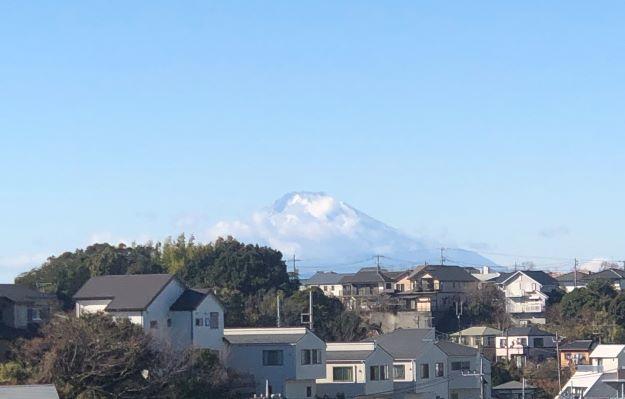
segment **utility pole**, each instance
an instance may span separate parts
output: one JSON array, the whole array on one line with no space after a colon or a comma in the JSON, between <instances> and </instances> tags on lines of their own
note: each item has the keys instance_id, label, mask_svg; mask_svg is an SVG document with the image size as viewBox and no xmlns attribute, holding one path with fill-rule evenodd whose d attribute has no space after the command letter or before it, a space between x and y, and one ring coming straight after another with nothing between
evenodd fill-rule
<instances>
[{"instance_id":1,"label":"utility pole","mask_svg":"<svg viewBox=\"0 0 625 399\"><path fill-rule=\"evenodd\" d=\"M384 258L384 256L382 255L375 255L374 257L376 260L376 267L378 272L380 272L381 271L380 258Z\"/></svg>"},{"instance_id":2,"label":"utility pole","mask_svg":"<svg viewBox=\"0 0 625 399\"><path fill-rule=\"evenodd\" d=\"M445 248L443 247L440 248L440 252L441 256L440 254L441 265L444 265L445 258L444 255Z\"/></svg>"},{"instance_id":3,"label":"utility pole","mask_svg":"<svg viewBox=\"0 0 625 399\"><path fill-rule=\"evenodd\" d=\"M484 399L484 386L483 361L483 357L481 353L480 354L480 399Z\"/></svg>"},{"instance_id":4,"label":"utility pole","mask_svg":"<svg viewBox=\"0 0 625 399\"><path fill-rule=\"evenodd\" d=\"M463 310L463 302L461 299L460 302L456 302L455 305L455 309L458 322L458 328L460 328L460 317L462 316Z\"/></svg>"},{"instance_id":5,"label":"utility pole","mask_svg":"<svg viewBox=\"0 0 625 399\"><path fill-rule=\"evenodd\" d=\"M310 331L314 331L313 314L313 300L312 289L310 289L309 292L309 327Z\"/></svg>"},{"instance_id":6,"label":"utility pole","mask_svg":"<svg viewBox=\"0 0 625 399\"><path fill-rule=\"evenodd\" d=\"M578 288L577 287L577 271L578 261L576 257L574 260L574 289Z\"/></svg>"},{"instance_id":7,"label":"utility pole","mask_svg":"<svg viewBox=\"0 0 625 399\"><path fill-rule=\"evenodd\" d=\"M525 379L523 376L522 381L522 399L525 399Z\"/></svg>"},{"instance_id":8,"label":"utility pole","mask_svg":"<svg viewBox=\"0 0 625 399\"><path fill-rule=\"evenodd\" d=\"M558 386L559 392L561 389L561 365L560 361L559 342L559 338L557 330L556 332L556 353L557 357L558 377Z\"/></svg>"},{"instance_id":9,"label":"utility pole","mask_svg":"<svg viewBox=\"0 0 625 399\"><path fill-rule=\"evenodd\" d=\"M277 326L278 328L281 327L281 323L280 304L280 293L277 293L276 301L277 315Z\"/></svg>"},{"instance_id":10,"label":"utility pole","mask_svg":"<svg viewBox=\"0 0 625 399\"><path fill-rule=\"evenodd\" d=\"M293 268L291 273L289 273L291 277L291 280L295 280L299 278L299 275L298 270L296 267L296 262L300 262L301 260L296 258L295 252L290 260L292 264L292 268Z\"/></svg>"}]
</instances>

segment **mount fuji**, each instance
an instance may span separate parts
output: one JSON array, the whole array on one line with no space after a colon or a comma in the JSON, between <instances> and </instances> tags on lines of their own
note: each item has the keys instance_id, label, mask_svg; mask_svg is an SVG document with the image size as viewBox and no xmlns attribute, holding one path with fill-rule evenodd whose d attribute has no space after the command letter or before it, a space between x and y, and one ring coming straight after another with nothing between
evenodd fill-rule
<instances>
[{"instance_id":1,"label":"mount fuji","mask_svg":"<svg viewBox=\"0 0 625 399\"><path fill-rule=\"evenodd\" d=\"M336 271L356 269L358 263L373 263L373 255L382 255L386 258L381 262L398 266L405 266L423 263L440 264L440 244L429 240L414 238L384 223L325 193L313 192L294 192L285 195L268 207L255 212L247 221L220 221L199 237L211 240L217 237L231 235L242 241L268 245L281 251L287 257L293 254L304 260L301 265L304 271L312 271L314 267L333 266ZM494 262L473 251L455 248L446 248L444 252L446 263L464 266L497 266Z\"/></svg>"}]
</instances>

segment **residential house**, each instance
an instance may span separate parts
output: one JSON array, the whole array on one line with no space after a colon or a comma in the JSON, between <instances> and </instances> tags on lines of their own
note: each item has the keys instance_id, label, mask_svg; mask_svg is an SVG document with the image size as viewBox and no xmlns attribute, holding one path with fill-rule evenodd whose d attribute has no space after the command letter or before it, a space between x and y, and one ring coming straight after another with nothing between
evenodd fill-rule
<instances>
[{"instance_id":1,"label":"residential house","mask_svg":"<svg viewBox=\"0 0 625 399\"><path fill-rule=\"evenodd\" d=\"M399 306L399 311L411 311L419 313L421 318L430 318L430 325L436 325L437 318L455 307L467 302L468 295L478 287L478 280L464 268L457 266L428 265L417 267L408 278L411 283L410 290L394 293L393 298Z\"/></svg>"},{"instance_id":2,"label":"residential house","mask_svg":"<svg viewBox=\"0 0 625 399\"><path fill-rule=\"evenodd\" d=\"M340 281L343 287L343 301L348 308L354 310L369 311L382 305L383 300L382 295L387 294L394 293L394 282L393 278L387 275L388 271L377 267L367 267L360 269L356 274L345 276Z\"/></svg>"},{"instance_id":3,"label":"residential house","mask_svg":"<svg viewBox=\"0 0 625 399\"><path fill-rule=\"evenodd\" d=\"M412 283L409 277L412 274L413 270L406 270L402 271L390 271L385 274L392 279L394 283L393 287L394 287L395 292L403 292L411 290Z\"/></svg>"},{"instance_id":4,"label":"residential house","mask_svg":"<svg viewBox=\"0 0 625 399\"><path fill-rule=\"evenodd\" d=\"M489 399L491 396L491 365L490 361L480 354L479 349L449 341L439 341L434 344L447 355L446 368L446 373L448 381L449 393L448 399L469 399L480 398Z\"/></svg>"},{"instance_id":5,"label":"residential house","mask_svg":"<svg viewBox=\"0 0 625 399\"><path fill-rule=\"evenodd\" d=\"M590 364L590 355L595 346L596 346L594 340L574 340L559 346L560 358L560 363L561 367L568 367L575 369L577 365L585 365Z\"/></svg>"},{"instance_id":6,"label":"residential house","mask_svg":"<svg viewBox=\"0 0 625 399\"><path fill-rule=\"evenodd\" d=\"M335 297L342 297L343 293L343 286L341 282L342 278L347 276L351 276L351 274L319 271L309 278L302 280L301 279L300 290L306 290L311 287L316 287L323 291L326 296Z\"/></svg>"},{"instance_id":7,"label":"residential house","mask_svg":"<svg viewBox=\"0 0 625 399\"><path fill-rule=\"evenodd\" d=\"M535 386L531 385L526 382L525 383L513 380L496 386L492 388L492 394L493 398L500 399L533 399L537 398L537 389Z\"/></svg>"},{"instance_id":8,"label":"residential house","mask_svg":"<svg viewBox=\"0 0 625 399\"><path fill-rule=\"evenodd\" d=\"M517 364L517 366L522 367L528 359L540 362L547 358L556 357L556 342L555 335L549 332L544 331L535 326L527 326L523 327L513 327L506 330L505 333L497 338L496 358L499 360L507 359Z\"/></svg>"},{"instance_id":9,"label":"residential house","mask_svg":"<svg viewBox=\"0 0 625 399\"><path fill-rule=\"evenodd\" d=\"M59 399L58 393L54 385L50 384L44 384L40 385L8 385L0 386L0 399Z\"/></svg>"},{"instance_id":10,"label":"residential house","mask_svg":"<svg viewBox=\"0 0 625 399\"><path fill-rule=\"evenodd\" d=\"M450 339L455 342L475 348L479 348L481 352L489 361L494 362L496 359L496 338L502 335L502 331L497 329L485 326L473 326L457 332L450 335Z\"/></svg>"},{"instance_id":11,"label":"residential house","mask_svg":"<svg viewBox=\"0 0 625 399\"><path fill-rule=\"evenodd\" d=\"M326 352L326 378L317 379L317 396L322 397L335 397L341 393L346 397L354 397L364 395L374 395L378 397L391 397L393 390L393 357L385 350L374 342L331 343L327 343Z\"/></svg>"},{"instance_id":12,"label":"residential house","mask_svg":"<svg viewBox=\"0 0 625 399\"><path fill-rule=\"evenodd\" d=\"M620 291L625 289L625 270L616 268L609 268L595 273L580 271L575 272L575 271L567 273L557 277L560 287L567 292L571 291L575 288L582 288L587 286L590 281L597 280L606 280L610 282L616 291Z\"/></svg>"},{"instance_id":13,"label":"residential house","mask_svg":"<svg viewBox=\"0 0 625 399\"><path fill-rule=\"evenodd\" d=\"M516 271L499 283L500 288L504 291L506 299L506 309L514 322L521 325L532 324L546 324L545 316L546 304L550 293L558 287L558 281L548 274L542 271L534 270Z\"/></svg>"},{"instance_id":14,"label":"residential house","mask_svg":"<svg viewBox=\"0 0 625 399\"><path fill-rule=\"evenodd\" d=\"M597 399L625 397L625 345L605 345L599 344L592 352L590 356L591 365L578 365L575 372L569 380L565 383L557 397L563 399Z\"/></svg>"},{"instance_id":15,"label":"residential house","mask_svg":"<svg viewBox=\"0 0 625 399\"><path fill-rule=\"evenodd\" d=\"M326 343L305 327L301 328L236 328L224 330L226 345L225 365L239 372L253 376L254 382L253 394L279 394L290 399L309 398L314 398L317 394L316 380L326 378Z\"/></svg>"},{"instance_id":16,"label":"residential house","mask_svg":"<svg viewBox=\"0 0 625 399\"><path fill-rule=\"evenodd\" d=\"M444 351L435 344L436 338L434 329L401 329L374 338L375 342L393 356L393 364L394 398L415 397L426 399L449 399L449 391L447 361L447 356Z\"/></svg>"},{"instance_id":17,"label":"residential house","mask_svg":"<svg viewBox=\"0 0 625 399\"><path fill-rule=\"evenodd\" d=\"M560 288L566 292L570 292L577 288L585 287L588 281L587 278L591 273L579 271L571 271L573 272L566 273L556 277Z\"/></svg>"},{"instance_id":18,"label":"residential house","mask_svg":"<svg viewBox=\"0 0 625 399\"><path fill-rule=\"evenodd\" d=\"M36 325L40 324L50 316L50 309L56 301L55 296L42 293L34 289L22 285L12 284L0 284L0 326L12 329L25 329L30 325Z\"/></svg>"},{"instance_id":19,"label":"residential house","mask_svg":"<svg viewBox=\"0 0 625 399\"><path fill-rule=\"evenodd\" d=\"M142 327L145 331L177 348L200 348L223 351L224 308L217 298L207 290L188 288L174 276L166 274L142 274L140 275L112 275L93 277L86 282L74 296L76 303L75 311L77 318L86 313L104 312L117 319L124 318Z\"/></svg>"}]
</instances>

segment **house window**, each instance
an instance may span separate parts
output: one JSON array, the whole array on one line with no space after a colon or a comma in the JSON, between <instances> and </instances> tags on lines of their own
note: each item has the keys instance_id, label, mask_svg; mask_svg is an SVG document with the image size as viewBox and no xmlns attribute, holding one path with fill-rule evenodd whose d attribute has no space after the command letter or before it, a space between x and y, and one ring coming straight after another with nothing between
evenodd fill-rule
<instances>
[{"instance_id":1,"label":"house window","mask_svg":"<svg viewBox=\"0 0 625 399\"><path fill-rule=\"evenodd\" d=\"M390 283L386 283L386 289L392 289L392 283L388 282Z\"/></svg>"},{"instance_id":2,"label":"house window","mask_svg":"<svg viewBox=\"0 0 625 399\"><path fill-rule=\"evenodd\" d=\"M301 350L301 364L304 365L317 364L321 364L321 351L317 349L303 349L305 350Z\"/></svg>"},{"instance_id":3,"label":"house window","mask_svg":"<svg viewBox=\"0 0 625 399\"><path fill-rule=\"evenodd\" d=\"M399 292L403 292L405 289L405 285L403 284L396 284L396 288Z\"/></svg>"},{"instance_id":4,"label":"house window","mask_svg":"<svg viewBox=\"0 0 625 399\"><path fill-rule=\"evenodd\" d=\"M210 312L209 323L210 321L210 328L213 329L218 329L219 327L219 313L217 312Z\"/></svg>"},{"instance_id":5,"label":"house window","mask_svg":"<svg viewBox=\"0 0 625 399\"><path fill-rule=\"evenodd\" d=\"M470 370L470 362L468 361L456 361L451 363L451 370L454 371L466 371Z\"/></svg>"},{"instance_id":6,"label":"house window","mask_svg":"<svg viewBox=\"0 0 625 399\"><path fill-rule=\"evenodd\" d=\"M151 320L150 323L150 329L157 329L158 327L158 321L156 320Z\"/></svg>"},{"instance_id":7,"label":"house window","mask_svg":"<svg viewBox=\"0 0 625 399\"><path fill-rule=\"evenodd\" d=\"M263 350L262 354L263 356L263 366L279 366L283 365L283 350Z\"/></svg>"},{"instance_id":8,"label":"house window","mask_svg":"<svg viewBox=\"0 0 625 399\"><path fill-rule=\"evenodd\" d=\"M534 341L534 347L539 348L543 348L544 346L544 338L535 338Z\"/></svg>"},{"instance_id":9,"label":"house window","mask_svg":"<svg viewBox=\"0 0 625 399\"><path fill-rule=\"evenodd\" d=\"M394 365L393 368L393 373L394 379L401 379L401 380L405 379L405 365Z\"/></svg>"},{"instance_id":10,"label":"house window","mask_svg":"<svg viewBox=\"0 0 625 399\"><path fill-rule=\"evenodd\" d=\"M505 348L507 346L506 343L506 339L500 339L499 344L500 344L499 347L501 348Z\"/></svg>"},{"instance_id":11,"label":"house window","mask_svg":"<svg viewBox=\"0 0 625 399\"><path fill-rule=\"evenodd\" d=\"M196 318L195 321L195 326L198 326L199 327L203 325L203 321L202 318Z\"/></svg>"},{"instance_id":12,"label":"house window","mask_svg":"<svg viewBox=\"0 0 625 399\"><path fill-rule=\"evenodd\" d=\"M331 286L331 291L334 291L335 287L336 286Z\"/></svg>"},{"instance_id":13,"label":"house window","mask_svg":"<svg viewBox=\"0 0 625 399\"><path fill-rule=\"evenodd\" d=\"M444 363L440 362L435 364L435 373L436 377L444 377Z\"/></svg>"},{"instance_id":14,"label":"house window","mask_svg":"<svg viewBox=\"0 0 625 399\"><path fill-rule=\"evenodd\" d=\"M168 318L167 321L167 327L171 327L172 326L172 322L171 318Z\"/></svg>"},{"instance_id":15,"label":"house window","mask_svg":"<svg viewBox=\"0 0 625 399\"><path fill-rule=\"evenodd\" d=\"M422 379L429 379L429 364L421 364L420 366L421 374L420 374Z\"/></svg>"},{"instance_id":16,"label":"house window","mask_svg":"<svg viewBox=\"0 0 625 399\"><path fill-rule=\"evenodd\" d=\"M386 380L388 379L387 372L387 366L381 365L378 366L370 366L370 373L369 373L371 382L372 381L379 381Z\"/></svg>"},{"instance_id":17,"label":"house window","mask_svg":"<svg viewBox=\"0 0 625 399\"><path fill-rule=\"evenodd\" d=\"M516 343L520 345L525 346L527 345L527 338L517 338L516 341Z\"/></svg>"},{"instance_id":18,"label":"house window","mask_svg":"<svg viewBox=\"0 0 625 399\"><path fill-rule=\"evenodd\" d=\"M312 388L311 386L307 386L306 389L306 397L312 397Z\"/></svg>"},{"instance_id":19,"label":"house window","mask_svg":"<svg viewBox=\"0 0 625 399\"><path fill-rule=\"evenodd\" d=\"M342 382L349 382L353 381L353 368L351 367L333 367L332 376L333 374L333 381Z\"/></svg>"}]
</instances>

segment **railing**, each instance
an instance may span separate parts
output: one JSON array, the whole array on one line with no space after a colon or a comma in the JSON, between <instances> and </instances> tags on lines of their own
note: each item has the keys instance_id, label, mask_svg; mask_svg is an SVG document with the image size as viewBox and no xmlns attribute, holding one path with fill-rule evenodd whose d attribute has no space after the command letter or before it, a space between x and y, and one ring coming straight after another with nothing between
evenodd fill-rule
<instances>
[{"instance_id":1,"label":"railing","mask_svg":"<svg viewBox=\"0 0 625 399\"><path fill-rule=\"evenodd\" d=\"M602 370L604 370L602 365L581 365L581 364L576 366L576 371L581 372L588 372L599 373L604 371Z\"/></svg>"}]
</instances>

